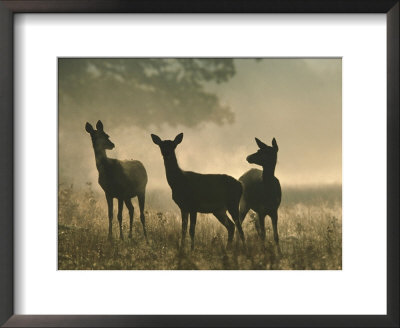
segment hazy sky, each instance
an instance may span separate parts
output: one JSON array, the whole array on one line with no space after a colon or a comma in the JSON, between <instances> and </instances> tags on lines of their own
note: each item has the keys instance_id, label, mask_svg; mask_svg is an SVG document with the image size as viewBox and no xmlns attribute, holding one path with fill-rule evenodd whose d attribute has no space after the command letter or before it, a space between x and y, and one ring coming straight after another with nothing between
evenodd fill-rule
<instances>
[{"instance_id":1,"label":"hazy sky","mask_svg":"<svg viewBox=\"0 0 400 328\"><path fill-rule=\"evenodd\" d=\"M246 163L246 157L258 149L253 137L258 138L270 145L274 136L279 146L278 161L275 173L283 185L341 183L342 101L342 72L340 59L265 59L258 61L251 59L234 59L236 73L226 82L218 84L212 82L204 85L206 90L217 95L222 106L228 108L233 118L222 124L208 120L194 127L181 124L174 126L170 123L141 126L137 124L126 124L129 120L118 112L110 119L113 109L85 102L84 106L75 100L60 98L59 107L59 152L60 182L69 181L79 185L91 181L96 188L100 188L97 183L97 173L90 136L84 129L87 120L94 126L97 120L102 119L106 131L117 148L108 152L108 156L119 159L137 159L143 162L149 175L148 188L169 188L166 181L163 161L158 146L154 145L150 137L150 133L155 133L163 139L172 139L180 132L184 133L183 141L177 148L177 158L182 169L205 173L225 173L237 178L249 169L257 166ZM133 105L124 115L142 116L144 111L136 111ZM102 95L112 104L115 94L105 89ZM178 115L191 116L190 107ZM98 74L92 66L83 73ZM144 108L145 104L140 103L136 108ZM64 78L60 70L60 82ZM84 86L81 94L86 95ZM115 99L116 103L120 103L120 99Z\"/></svg>"}]
</instances>

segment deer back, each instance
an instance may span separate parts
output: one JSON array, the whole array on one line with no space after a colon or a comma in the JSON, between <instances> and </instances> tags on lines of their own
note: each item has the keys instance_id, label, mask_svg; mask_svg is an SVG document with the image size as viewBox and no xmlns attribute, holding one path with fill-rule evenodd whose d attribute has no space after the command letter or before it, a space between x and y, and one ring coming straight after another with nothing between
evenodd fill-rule
<instances>
[{"instance_id":1,"label":"deer back","mask_svg":"<svg viewBox=\"0 0 400 328\"><path fill-rule=\"evenodd\" d=\"M281 200L281 188L279 180L274 176L273 176L267 180L263 180L263 171L258 169L251 169L243 174L239 179L243 186L243 191L242 200L246 203L248 207L256 211L262 211L269 212L278 208L280 204Z\"/></svg>"},{"instance_id":2,"label":"deer back","mask_svg":"<svg viewBox=\"0 0 400 328\"><path fill-rule=\"evenodd\" d=\"M105 192L113 196L113 197L130 198L137 196L139 194L144 192L147 182L147 173L143 165L140 161L122 161L114 159L107 159L106 163L99 170L99 183Z\"/></svg>"},{"instance_id":3,"label":"deer back","mask_svg":"<svg viewBox=\"0 0 400 328\"><path fill-rule=\"evenodd\" d=\"M209 213L219 210L228 208L234 204L239 202L242 191L242 187L239 181L227 175L219 174L201 174L189 171L182 171L183 174L180 180L171 185L174 200L178 205L181 208L188 210L194 210L198 212Z\"/></svg>"}]
</instances>

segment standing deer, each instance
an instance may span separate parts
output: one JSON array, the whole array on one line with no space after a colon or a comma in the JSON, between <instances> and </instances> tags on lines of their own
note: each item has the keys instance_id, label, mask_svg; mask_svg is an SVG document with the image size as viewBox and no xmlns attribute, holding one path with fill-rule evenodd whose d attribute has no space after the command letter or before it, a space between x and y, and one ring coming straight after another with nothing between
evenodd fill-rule
<instances>
[{"instance_id":1,"label":"standing deer","mask_svg":"<svg viewBox=\"0 0 400 328\"><path fill-rule=\"evenodd\" d=\"M201 174L193 172L181 170L178 164L175 152L177 145L181 143L183 138L183 133L179 133L174 140L162 140L157 135L151 134L153 142L160 147L161 153L163 157L167 181L172 190L172 198L179 207L181 211L182 221L182 230L181 249L184 246L187 228L188 216L190 213L190 227L189 231L191 239L191 249L194 249L195 226L196 224L197 212L204 213L213 213L216 218L224 225L228 232L228 247L232 246L231 245L235 230L235 224L238 230L241 239L244 244L244 234L239 219L239 203L242 192L242 187L240 182L230 176L221 174ZM227 215L226 210L230 213L235 223L232 222Z\"/></svg>"},{"instance_id":2,"label":"standing deer","mask_svg":"<svg viewBox=\"0 0 400 328\"><path fill-rule=\"evenodd\" d=\"M145 200L145 192L147 181L147 173L142 163L136 160L122 161L116 159L108 158L106 154L106 150L112 150L115 146L110 140L108 136L104 131L102 122L98 120L95 131L90 123L86 123L85 129L91 136L94 151L95 155L96 165L99 175L98 181L105 193L108 207L109 227L109 231L108 238L112 238L113 198L118 198L118 217L120 232L120 238L123 239L122 224L122 220L123 202L129 210L130 223L129 238L132 238L132 225L134 212L134 208L131 201L132 198L137 196L140 210L140 217L143 228L144 235L147 243L147 236L145 224L144 208Z\"/></svg>"},{"instance_id":3,"label":"standing deer","mask_svg":"<svg viewBox=\"0 0 400 328\"><path fill-rule=\"evenodd\" d=\"M268 146L255 137L255 140L259 148L257 152L248 156L247 161L252 164L256 164L262 166L263 170L255 169L251 169L242 175L238 180L242 182L243 188L243 192L240 204L240 222L242 223L246 216L247 212L251 209L257 213L258 219L258 223L256 220L256 227L262 241L265 241L265 216L270 215L272 222L275 242L279 253L281 253L279 244L279 240L277 224L278 220L278 210L281 200L281 187L279 181L274 175L277 159L278 146L274 137L272 141L272 147Z\"/></svg>"}]
</instances>

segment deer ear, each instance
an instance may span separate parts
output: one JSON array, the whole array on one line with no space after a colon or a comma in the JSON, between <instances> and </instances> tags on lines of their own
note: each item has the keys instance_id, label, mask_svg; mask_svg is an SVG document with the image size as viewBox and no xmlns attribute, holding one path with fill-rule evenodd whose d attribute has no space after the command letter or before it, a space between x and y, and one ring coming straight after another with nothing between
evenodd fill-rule
<instances>
[{"instance_id":1,"label":"deer ear","mask_svg":"<svg viewBox=\"0 0 400 328\"><path fill-rule=\"evenodd\" d=\"M279 149L275 138L273 138L272 143L273 147L277 152Z\"/></svg>"},{"instance_id":2,"label":"deer ear","mask_svg":"<svg viewBox=\"0 0 400 328\"><path fill-rule=\"evenodd\" d=\"M99 131L103 131L103 123L99 120L96 124L96 129Z\"/></svg>"},{"instance_id":3,"label":"deer ear","mask_svg":"<svg viewBox=\"0 0 400 328\"><path fill-rule=\"evenodd\" d=\"M257 138L255 138L255 140L259 148L262 149L268 148L269 147Z\"/></svg>"},{"instance_id":4,"label":"deer ear","mask_svg":"<svg viewBox=\"0 0 400 328\"><path fill-rule=\"evenodd\" d=\"M87 122L85 126L85 128L88 133L92 133L94 130L91 124Z\"/></svg>"},{"instance_id":5,"label":"deer ear","mask_svg":"<svg viewBox=\"0 0 400 328\"><path fill-rule=\"evenodd\" d=\"M161 141L160 137L156 136L158 135L152 134L151 133L151 137L154 143L158 145L160 145Z\"/></svg>"},{"instance_id":6,"label":"deer ear","mask_svg":"<svg viewBox=\"0 0 400 328\"><path fill-rule=\"evenodd\" d=\"M177 135L174 140L175 145L177 145L181 143L183 139L183 133L181 133Z\"/></svg>"}]
</instances>

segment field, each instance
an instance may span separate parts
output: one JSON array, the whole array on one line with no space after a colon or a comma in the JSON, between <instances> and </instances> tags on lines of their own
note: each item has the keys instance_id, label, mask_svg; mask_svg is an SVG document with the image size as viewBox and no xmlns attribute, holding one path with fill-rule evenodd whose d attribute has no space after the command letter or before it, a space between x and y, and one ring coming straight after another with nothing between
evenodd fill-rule
<instances>
[{"instance_id":1,"label":"field","mask_svg":"<svg viewBox=\"0 0 400 328\"><path fill-rule=\"evenodd\" d=\"M114 201L113 240L108 242L108 222L106 202L104 194L94 192L89 182L84 189L78 189L71 185L63 184L59 185L58 254L58 269L63 270L189 270L197 269L220 270L340 270L342 266L342 223L341 186L308 187L308 188L283 187L283 198L279 213L278 226L282 256L278 256L273 241L271 219L266 217L267 240L264 245L259 240L254 225L255 213L249 213L243 224L246 240L246 249L236 238L232 249L226 250L227 230L211 215L199 213L196 227L195 250L190 252L190 238L188 234L185 249L180 249L181 223L178 208L172 201L170 191L149 191L146 196L146 220L149 245L145 241L139 217L137 201L133 201L135 209L132 241L128 239L129 219L127 211L124 207L123 220L124 241L119 239L118 221L116 217L116 200Z\"/></svg>"}]
</instances>

